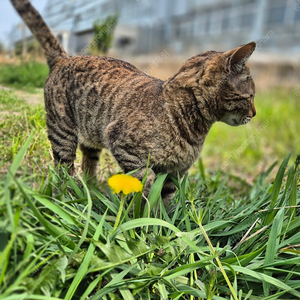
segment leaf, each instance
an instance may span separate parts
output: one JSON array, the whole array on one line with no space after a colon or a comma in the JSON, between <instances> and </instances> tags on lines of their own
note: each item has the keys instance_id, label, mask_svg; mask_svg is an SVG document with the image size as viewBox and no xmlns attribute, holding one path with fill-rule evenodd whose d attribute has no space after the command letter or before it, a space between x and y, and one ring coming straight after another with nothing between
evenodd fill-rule
<instances>
[{"instance_id":1,"label":"leaf","mask_svg":"<svg viewBox=\"0 0 300 300\"><path fill-rule=\"evenodd\" d=\"M37 194L33 194L33 198L37 200L51 211L57 214L57 215L68 223L73 225L77 226L77 222L75 220L67 211L63 209L52 201L51 201L42 195Z\"/></svg>"},{"instance_id":2,"label":"leaf","mask_svg":"<svg viewBox=\"0 0 300 300\"><path fill-rule=\"evenodd\" d=\"M71 284L68 289L67 293L65 297L65 300L71 300L78 286L83 278L86 274L89 266L92 259L92 257L96 247L94 243L90 243L88 249L82 262ZM93 237L94 240L97 241L99 240L99 237L102 231L103 225L107 211L106 211L100 223L99 224Z\"/></svg>"},{"instance_id":3,"label":"leaf","mask_svg":"<svg viewBox=\"0 0 300 300\"><path fill-rule=\"evenodd\" d=\"M33 234L30 233L26 235L26 241L27 239L26 248L23 256L23 260L26 260L29 256L34 248L34 238Z\"/></svg>"},{"instance_id":4,"label":"leaf","mask_svg":"<svg viewBox=\"0 0 300 300\"><path fill-rule=\"evenodd\" d=\"M266 246L264 246L262 247L256 251L250 252L249 254L245 254L240 256L227 259L223 260L224 263L230 264L234 264L238 262L241 266L246 266L263 252Z\"/></svg>"},{"instance_id":5,"label":"leaf","mask_svg":"<svg viewBox=\"0 0 300 300\"><path fill-rule=\"evenodd\" d=\"M269 237L267 244L266 252L265 256L264 265L270 264L274 262L276 253L277 251L277 247L279 238L278 237L282 229L283 220L284 216L284 208L281 208L275 217L275 218L272 225ZM264 295L268 295L269 294L270 284L264 280L263 285L264 291ZM265 272L266 275L272 276L272 272L267 271L269 272Z\"/></svg>"},{"instance_id":6,"label":"leaf","mask_svg":"<svg viewBox=\"0 0 300 300\"><path fill-rule=\"evenodd\" d=\"M147 245L144 241L131 239L132 238L128 238L127 237L126 242L130 250L132 251L133 255L137 257L138 256L143 255L147 253L153 249ZM154 249L157 247L156 245Z\"/></svg>"},{"instance_id":7,"label":"leaf","mask_svg":"<svg viewBox=\"0 0 300 300\"><path fill-rule=\"evenodd\" d=\"M180 200L182 208L183 214L184 216L188 216L187 210L186 207L186 194L188 178L188 174L186 174L182 180L179 186L179 190ZM185 225L186 223L186 228L188 232L191 231L191 226L190 219L191 218L187 217L184 219ZM178 173L178 182L180 182L180 177Z\"/></svg>"},{"instance_id":8,"label":"leaf","mask_svg":"<svg viewBox=\"0 0 300 300\"><path fill-rule=\"evenodd\" d=\"M28 297L28 293L24 293L22 294L10 295L10 296L3 298L1 296L0 294L0 299L7 300L22 300L29 299Z\"/></svg>"},{"instance_id":9,"label":"leaf","mask_svg":"<svg viewBox=\"0 0 300 300\"><path fill-rule=\"evenodd\" d=\"M70 176L67 172L68 181L71 186L75 192L78 198L80 199L84 198L84 194L83 193L76 183L75 182L72 176Z\"/></svg>"},{"instance_id":10,"label":"leaf","mask_svg":"<svg viewBox=\"0 0 300 300\"><path fill-rule=\"evenodd\" d=\"M33 136L33 132L32 132L14 159L10 167L6 176L4 187L4 193L5 195L7 212L9 217L10 222L15 232L16 230L13 213L11 205L10 187L9 189L9 187L14 177L17 170L21 164L23 159L30 144L31 140Z\"/></svg>"},{"instance_id":11,"label":"leaf","mask_svg":"<svg viewBox=\"0 0 300 300\"><path fill-rule=\"evenodd\" d=\"M12 181L12 177L16 175L15 174L17 170L21 164L24 157L29 146L34 133L35 132L32 132L18 153L15 157L9 169L8 173L6 177L5 184L6 188Z\"/></svg>"},{"instance_id":12,"label":"leaf","mask_svg":"<svg viewBox=\"0 0 300 300\"><path fill-rule=\"evenodd\" d=\"M161 194L161 191L165 180L167 176L167 174L161 174L159 175L158 175L155 181L150 190L148 197L150 209L150 211L147 202L146 204L143 211L142 217L145 218L146 218L153 209Z\"/></svg>"},{"instance_id":13,"label":"leaf","mask_svg":"<svg viewBox=\"0 0 300 300\"><path fill-rule=\"evenodd\" d=\"M170 299L168 297L169 294L166 288L165 284L162 283L162 281L159 281L156 285L157 288L160 294L160 299L162 300L166 300Z\"/></svg>"},{"instance_id":14,"label":"leaf","mask_svg":"<svg viewBox=\"0 0 300 300\"><path fill-rule=\"evenodd\" d=\"M289 214L292 220L294 218L296 214L297 196L297 187L298 181L297 179L298 175L295 168L295 172L293 174L293 178L291 184L291 191L289 197L289 201L288 203L290 207L289 212Z\"/></svg>"},{"instance_id":15,"label":"leaf","mask_svg":"<svg viewBox=\"0 0 300 300\"><path fill-rule=\"evenodd\" d=\"M200 269L207 265L208 262L212 260L212 258L213 257L209 256L208 257L201 259L201 261L189 264L186 264L182 266L180 266L172 270L166 272L163 276L164 279L167 280L175 279L175 278L189 273L195 270Z\"/></svg>"},{"instance_id":16,"label":"leaf","mask_svg":"<svg viewBox=\"0 0 300 300\"><path fill-rule=\"evenodd\" d=\"M66 269L68 265L68 260L66 256L62 256L58 261L57 265L57 269L60 273L61 275L61 279L63 283L65 283L66 271Z\"/></svg>"},{"instance_id":17,"label":"leaf","mask_svg":"<svg viewBox=\"0 0 300 300\"><path fill-rule=\"evenodd\" d=\"M285 172L286 169L290 158L291 156L291 152L284 160L281 164L277 173L273 186L273 190L271 195L270 206L269 208L271 211L267 216L265 219L265 225L266 225L270 224L273 220L276 213L276 211L272 210L276 205L281 186Z\"/></svg>"},{"instance_id":18,"label":"leaf","mask_svg":"<svg viewBox=\"0 0 300 300\"><path fill-rule=\"evenodd\" d=\"M114 243L109 243L105 244L99 241L94 241L94 243L105 255L111 263L117 264L122 263L131 259L132 258L132 254L127 252L123 248L118 245L117 245Z\"/></svg>"},{"instance_id":19,"label":"leaf","mask_svg":"<svg viewBox=\"0 0 300 300\"><path fill-rule=\"evenodd\" d=\"M300 232L297 232L297 233L293 235L287 239L286 239L283 241L278 245L277 244L277 248L282 248L288 245L299 244L300 238ZM298 227L300 226L299 224Z\"/></svg>"},{"instance_id":20,"label":"leaf","mask_svg":"<svg viewBox=\"0 0 300 300\"><path fill-rule=\"evenodd\" d=\"M75 248L75 243L66 235L66 231L62 228L54 225L45 219L36 207L34 203L33 203L28 195L25 191L25 190L19 182L15 179L15 181L25 200L35 216L45 228L47 232L53 236L53 237L58 239L62 244L71 248Z\"/></svg>"},{"instance_id":21,"label":"leaf","mask_svg":"<svg viewBox=\"0 0 300 300\"><path fill-rule=\"evenodd\" d=\"M300 297L300 292L296 291L292 288L283 282L275 278L269 276L265 274L254 271L247 268L234 265L231 265L232 268L237 272L247 275L260 281L266 282L279 288L295 296Z\"/></svg>"},{"instance_id":22,"label":"leaf","mask_svg":"<svg viewBox=\"0 0 300 300\"><path fill-rule=\"evenodd\" d=\"M198 297L202 299L207 299L206 294L205 292L199 291L199 290L189 286L188 285L176 284L176 286L177 292L173 292L169 294L170 299L171 298L175 298L176 296L185 294L195 296L193 297ZM228 300L228 298L225 298L217 296L213 296L212 300ZM178 299L182 299L182 296L181 298Z\"/></svg>"},{"instance_id":23,"label":"leaf","mask_svg":"<svg viewBox=\"0 0 300 300\"><path fill-rule=\"evenodd\" d=\"M113 272L112 276L113 278L108 284L97 293L89 299L92 300L98 300L103 299L104 296L111 292L113 292L118 289L120 289L121 292L121 287L123 290L123 286L127 284L124 278L134 267L134 265L130 266L120 273L116 275L116 272ZM132 295L127 292L126 295L128 297L126 298L131 300L134 299ZM128 291L126 288L125 291Z\"/></svg>"},{"instance_id":24,"label":"leaf","mask_svg":"<svg viewBox=\"0 0 300 300\"><path fill-rule=\"evenodd\" d=\"M44 267L42 271L36 279L31 289L30 288L31 293L35 293L36 291L40 289L46 296L52 296L52 294L55 288L58 277L57 276L57 270L61 268L61 261L59 257L58 259L50 261L49 264Z\"/></svg>"},{"instance_id":25,"label":"leaf","mask_svg":"<svg viewBox=\"0 0 300 300\"><path fill-rule=\"evenodd\" d=\"M17 238L16 234L12 234L9 242L3 251L0 255L0 269L1 271L0 284L1 287L2 282L4 278L5 273L10 259L10 254L14 243L16 238Z\"/></svg>"},{"instance_id":26,"label":"leaf","mask_svg":"<svg viewBox=\"0 0 300 300\"><path fill-rule=\"evenodd\" d=\"M92 207L92 202L90 194L88 189L86 185L82 179L81 180L81 181L85 190L86 190L87 198L87 209L86 222L79 241L77 243L69 257L68 260L71 261L72 259L77 253L81 246L84 242L87 236L89 226L90 226L91 213Z\"/></svg>"}]
</instances>

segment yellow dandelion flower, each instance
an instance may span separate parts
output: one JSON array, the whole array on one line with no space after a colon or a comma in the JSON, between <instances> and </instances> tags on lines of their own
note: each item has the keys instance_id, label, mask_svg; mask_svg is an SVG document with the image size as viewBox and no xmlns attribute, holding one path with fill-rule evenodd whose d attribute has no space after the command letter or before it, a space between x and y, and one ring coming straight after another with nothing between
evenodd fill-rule
<instances>
[{"instance_id":1,"label":"yellow dandelion flower","mask_svg":"<svg viewBox=\"0 0 300 300\"><path fill-rule=\"evenodd\" d=\"M124 195L127 195L133 192L141 192L143 187L143 185L140 180L130 175L118 174L111 176L108 180L108 184L113 191L114 193L118 193L123 192Z\"/></svg>"}]
</instances>

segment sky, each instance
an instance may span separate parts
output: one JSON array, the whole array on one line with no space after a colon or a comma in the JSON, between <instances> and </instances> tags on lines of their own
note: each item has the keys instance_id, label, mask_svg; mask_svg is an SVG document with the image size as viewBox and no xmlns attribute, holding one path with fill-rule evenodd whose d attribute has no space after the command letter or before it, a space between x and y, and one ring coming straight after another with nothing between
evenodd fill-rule
<instances>
[{"instance_id":1,"label":"sky","mask_svg":"<svg viewBox=\"0 0 300 300\"><path fill-rule=\"evenodd\" d=\"M0 0L0 42L7 46L8 42L8 37L13 25L18 24L22 22L20 18L14 9L12 5L9 0ZM31 2L34 6L39 12L43 12L45 7L46 3L49 0L31 0Z\"/></svg>"}]
</instances>

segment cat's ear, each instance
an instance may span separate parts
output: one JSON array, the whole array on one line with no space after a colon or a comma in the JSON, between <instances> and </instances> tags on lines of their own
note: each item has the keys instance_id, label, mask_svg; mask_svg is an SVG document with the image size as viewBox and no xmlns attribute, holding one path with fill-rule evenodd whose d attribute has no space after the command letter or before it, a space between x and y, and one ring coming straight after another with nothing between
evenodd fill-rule
<instances>
[{"instance_id":1,"label":"cat's ear","mask_svg":"<svg viewBox=\"0 0 300 300\"><path fill-rule=\"evenodd\" d=\"M251 42L249 43L241 46L226 52L224 54L227 59L226 60L226 72L232 72L237 73L241 72L245 64L255 49L256 45L256 43L255 42Z\"/></svg>"}]
</instances>

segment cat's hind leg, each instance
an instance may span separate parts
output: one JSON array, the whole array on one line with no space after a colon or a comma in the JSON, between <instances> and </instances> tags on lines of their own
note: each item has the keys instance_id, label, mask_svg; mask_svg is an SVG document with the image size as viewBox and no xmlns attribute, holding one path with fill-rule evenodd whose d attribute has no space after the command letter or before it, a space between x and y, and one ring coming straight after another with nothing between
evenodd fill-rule
<instances>
[{"instance_id":1,"label":"cat's hind leg","mask_svg":"<svg viewBox=\"0 0 300 300\"><path fill-rule=\"evenodd\" d=\"M74 166L74 161L76 157L76 151L78 142L76 134L70 132L66 132L63 128L62 124L56 123L51 123L47 120L48 135L52 148L54 158L55 166L57 167L60 165L66 166L70 175L73 176L75 171Z\"/></svg>"},{"instance_id":2,"label":"cat's hind leg","mask_svg":"<svg viewBox=\"0 0 300 300\"><path fill-rule=\"evenodd\" d=\"M90 148L85 146L81 144L80 147L81 152L82 151L82 171L89 175L89 177L93 177L96 176L97 167L99 159L101 152L101 150L97 149Z\"/></svg>"},{"instance_id":3,"label":"cat's hind leg","mask_svg":"<svg viewBox=\"0 0 300 300\"><path fill-rule=\"evenodd\" d=\"M166 208L168 204L169 204L174 197L176 192L177 188L173 181L172 180L168 178L164 184L161 195L162 197L163 203Z\"/></svg>"}]
</instances>

